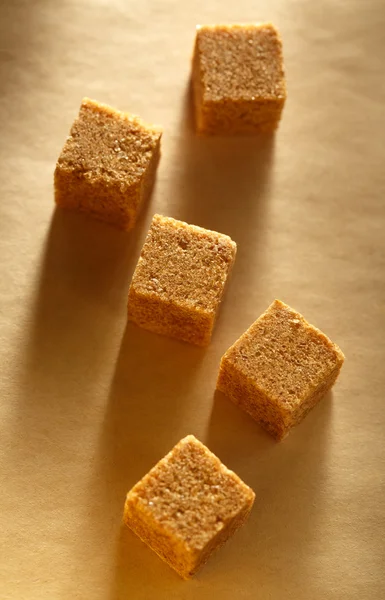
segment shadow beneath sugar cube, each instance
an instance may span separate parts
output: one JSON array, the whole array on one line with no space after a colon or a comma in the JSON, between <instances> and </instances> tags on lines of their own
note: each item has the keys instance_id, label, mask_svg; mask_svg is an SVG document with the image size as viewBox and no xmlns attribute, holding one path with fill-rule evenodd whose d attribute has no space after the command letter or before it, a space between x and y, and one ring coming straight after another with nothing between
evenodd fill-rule
<instances>
[{"instance_id":1,"label":"shadow beneath sugar cube","mask_svg":"<svg viewBox=\"0 0 385 600\"><path fill-rule=\"evenodd\" d=\"M258 136L233 136L229 137L197 135L194 130L191 84L188 81L180 119L180 133L176 140L174 152L174 168L171 175L173 192L169 204L171 208L170 215L188 222L229 235L238 245L237 257L234 272L234 286L244 286L251 276L262 271L264 263L264 241L268 226L268 206L273 187L274 151L276 136L271 134L262 134Z\"/></svg>"},{"instance_id":2,"label":"shadow beneath sugar cube","mask_svg":"<svg viewBox=\"0 0 385 600\"><path fill-rule=\"evenodd\" d=\"M179 584L179 578L150 550L126 528L120 529L126 495L130 488L148 472L159 460L165 456L180 439L191 432L186 427L185 411L190 411L194 398L193 382L198 373L206 350L149 332L131 323L127 323L119 352L95 452L93 475L88 487L89 511L85 517L89 524L90 536L94 536L96 546L109 543L111 556L116 555L115 575L110 598L120 598L119 590L124 588L130 597L135 597L136 590L146 586L155 586L154 590L174 579ZM148 591L148 598L156 593ZM149 580L149 570L154 578ZM111 515L109 519L104 518L106 514Z\"/></svg>"},{"instance_id":3,"label":"shadow beneath sugar cube","mask_svg":"<svg viewBox=\"0 0 385 600\"><path fill-rule=\"evenodd\" d=\"M56 412L77 419L87 403L93 400L93 390L110 370L114 355L115 337L121 327L120 314L125 319L128 287L137 258L141 234L139 229L128 234L81 215L55 208L42 256L31 303L26 330L20 352L18 370L21 363L20 388L20 411L24 411L28 405L47 419Z\"/></svg>"},{"instance_id":4,"label":"shadow beneath sugar cube","mask_svg":"<svg viewBox=\"0 0 385 600\"><path fill-rule=\"evenodd\" d=\"M179 424L193 399L192 383L199 370L200 365L206 350L147 331L128 322L123 336L106 406L102 428L99 439L99 450L106 476L113 478L114 494L119 488L119 503L131 486L142 476L179 441L180 437L190 432L179 431Z\"/></svg>"},{"instance_id":5,"label":"shadow beneath sugar cube","mask_svg":"<svg viewBox=\"0 0 385 600\"><path fill-rule=\"evenodd\" d=\"M222 394L216 391L205 443L256 492L256 501L249 521L240 533L246 553L255 553L252 562L261 585L271 590L280 590L279 579L290 575L293 587L300 588L303 575L307 568L311 569L311 555L319 552L324 542L322 534L322 518L328 502L328 484L329 454L332 441L332 391L328 394L309 414L299 426L293 429L283 441L277 442L260 428L258 424ZM222 567L225 571L234 566L234 561L238 561L237 543L229 545L223 556ZM281 572L282 564L288 570L286 574ZM239 562L240 577L242 569L242 561Z\"/></svg>"},{"instance_id":6,"label":"shadow beneath sugar cube","mask_svg":"<svg viewBox=\"0 0 385 600\"><path fill-rule=\"evenodd\" d=\"M265 210L265 204L270 193L271 174L274 158L275 134L263 134L252 136L202 136L195 132L192 117L191 83L188 81L180 121L181 132L175 160L176 170L176 178L174 182L175 196L178 200L177 210L183 211L191 222L232 235L236 238L249 233L250 228L255 229L257 215L260 222Z\"/></svg>"},{"instance_id":7,"label":"shadow beneath sugar cube","mask_svg":"<svg viewBox=\"0 0 385 600\"><path fill-rule=\"evenodd\" d=\"M186 134L195 135L199 135L196 133L195 118L194 107L194 103L193 86L191 76L190 76L186 83L186 87L183 99L182 112L181 127L182 131Z\"/></svg>"},{"instance_id":8,"label":"shadow beneath sugar cube","mask_svg":"<svg viewBox=\"0 0 385 600\"><path fill-rule=\"evenodd\" d=\"M207 429L205 443L211 450L220 457L224 464L235 471L241 476L239 471L247 467L250 456L250 447L252 452L260 454L267 452L276 444L273 438L260 428L250 416L238 407L221 392L216 389L214 394L211 414Z\"/></svg>"},{"instance_id":9,"label":"shadow beneath sugar cube","mask_svg":"<svg viewBox=\"0 0 385 600\"><path fill-rule=\"evenodd\" d=\"M172 592L180 594L186 583L173 569L162 560L126 526L122 523L116 548L116 577L109 596L107 600L122 600L129 597L142 599L146 598L167 597Z\"/></svg>"},{"instance_id":10,"label":"shadow beneath sugar cube","mask_svg":"<svg viewBox=\"0 0 385 600\"><path fill-rule=\"evenodd\" d=\"M127 234L87 217L56 208L53 214L39 263L30 265L35 272L33 289L18 328L18 342L13 359L15 380L17 384L12 419L12 445L9 450L20 465L20 484L27 473L31 484L28 494L28 513L33 514L47 505L47 517L40 524L41 539L49 539L53 530L64 543L70 554L84 565L84 556L95 556L88 543L87 518L80 514L83 491L93 467L96 434L99 430L126 316L127 294L131 275L138 257L142 233L140 227ZM37 551L27 536L23 536L23 544L28 554ZM63 546L51 547L52 554L57 560ZM71 590L61 597L71 597ZM75 572L71 581L77 580Z\"/></svg>"}]
</instances>

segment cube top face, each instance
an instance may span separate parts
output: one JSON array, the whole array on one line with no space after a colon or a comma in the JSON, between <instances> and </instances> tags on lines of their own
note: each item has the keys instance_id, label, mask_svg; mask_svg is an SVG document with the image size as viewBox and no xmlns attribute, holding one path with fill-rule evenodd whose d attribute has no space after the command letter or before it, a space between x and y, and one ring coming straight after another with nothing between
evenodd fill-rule
<instances>
[{"instance_id":1,"label":"cube top face","mask_svg":"<svg viewBox=\"0 0 385 600\"><path fill-rule=\"evenodd\" d=\"M161 129L147 125L140 118L116 110L108 106L84 97L81 105L79 114L72 127L57 164L58 170L81 173L91 181L103 180L119 185L122 192L134 183L141 180L152 158L154 151L159 143L161 135Z\"/></svg>"},{"instance_id":2,"label":"cube top face","mask_svg":"<svg viewBox=\"0 0 385 600\"><path fill-rule=\"evenodd\" d=\"M236 255L236 244L228 236L155 214L132 281L132 286L136 293L142 296L158 298L166 303L172 302L178 306L198 313L211 314L215 313L221 299L228 274Z\"/></svg>"},{"instance_id":3,"label":"cube top face","mask_svg":"<svg viewBox=\"0 0 385 600\"><path fill-rule=\"evenodd\" d=\"M231 364L237 369L263 393L283 410L289 413L296 410L301 403L324 381L331 376L334 371L339 370L344 360L344 356L340 349L320 331L308 323L301 315L279 300L276 300L224 355L223 361Z\"/></svg>"},{"instance_id":4,"label":"cube top face","mask_svg":"<svg viewBox=\"0 0 385 600\"><path fill-rule=\"evenodd\" d=\"M133 503L146 513L148 520L161 525L167 534L178 540L187 551L200 551L225 527L226 523L246 507L251 507L255 496L253 491L234 473L226 468L217 457L193 436L190 435L183 439L140 481L132 488L127 497L127 503Z\"/></svg>"},{"instance_id":5,"label":"cube top face","mask_svg":"<svg viewBox=\"0 0 385 600\"><path fill-rule=\"evenodd\" d=\"M232 25L202 26L198 28L196 38L195 56L199 66L203 102L242 101L260 102L287 98L283 65L282 50L282 44L276 29L270 23L266 24Z\"/></svg>"}]
</instances>

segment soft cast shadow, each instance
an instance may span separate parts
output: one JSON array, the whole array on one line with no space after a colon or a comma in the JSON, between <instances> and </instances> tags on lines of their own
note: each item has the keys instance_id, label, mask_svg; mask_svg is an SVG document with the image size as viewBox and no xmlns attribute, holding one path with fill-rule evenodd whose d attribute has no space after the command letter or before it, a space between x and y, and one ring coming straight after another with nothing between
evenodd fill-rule
<instances>
[{"instance_id":1,"label":"soft cast shadow","mask_svg":"<svg viewBox=\"0 0 385 600\"><path fill-rule=\"evenodd\" d=\"M108 399L98 446L102 463L106 468L106 473L124 494L146 471L144 469L154 464L179 440L178 433L183 416L193 398L190 389L204 357L205 350L191 345L146 331L131 323L127 323L118 356Z\"/></svg>"},{"instance_id":2,"label":"soft cast shadow","mask_svg":"<svg viewBox=\"0 0 385 600\"><path fill-rule=\"evenodd\" d=\"M129 282L137 257L137 248L141 234L139 230L129 234L114 229L104 224L70 212L55 209L44 249L40 268L37 275L32 308L19 359L21 393L19 406L20 412L30 409L41 415L42 420L48 420L51 413L63 411L70 419L93 397L93 390L107 372L116 353L113 349L117 330L125 316L125 308ZM82 387L81 403L79 399L79 387Z\"/></svg>"},{"instance_id":3,"label":"soft cast shadow","mask_svg":"<svg viewBox=\"0 0 385 600\"><path fill-rule=\"evenodd\" d=\"M94 475L89 484L87 496L92 499L87 517L91 536L95 536L95 545L110 544L110 555L115 556L114 577L111 589L111 598L141 597L138 590L146 590L151 595L168 586L180 584L180 579L162 561L125 527L121 526L125 497L129 489L151 469L183 436L194 432L186 428L184 413L190 410L194 399L193 384L206 350L148 332L128 322L120 349L96 449ZM114 515L111 519L104 519L105 514Z\"/></svg>"},{"instance_id":4,"label":"soft cast shadow","mask_svg":"<svg viewBox=\"0 0 385 600\"><path fill-rule=\"evenodd\" d=\"M206 433L206 445L230 468L237 472L240 476L244 467L246 473L251 459L254 467L255 469L255 457L270 451L275 447L276 443L271 436L255 423L244 411L240 409L219 390L215 390L213 400L212 409Z\"/></svg>"},{"instance_id":5,"label":"soft cast shadow","mask_svg":"<svg viewBox=\"0 0 385 600\"><path fill-rule=\"evenodd\" d=\"M253 573L257 573L261 587L278 597L283 597L286 579L291 578L291 588L300 590L304 574L310 564L313 550L323 544L319 537L317 524L322 517L327 491L327 475L332 432L332 392L328 394L297 428L293 429L287 438L281 442L275 442L253 420L217 391L206 439L206 444L224 460L256 493L255 505L248 523L239 533L237 542L228 546L221 559L223 572L236 569L246 586ZM247 559L244 565L237 552L238 543L246 548ZM217 581L217 571L208 564L207 575L211 582ZM288 572L282 573L282 564Z\"/></svg>"},{"instance_id":6,"label":"soft cast shadow","mask_svg":"<svg viewBox=\"0 0 385 600\"><path fill-rule=\"evenodd\" d=\"M265 250L269 224L269 201L273 191L274 155L275 135L264 135L245 137L234 136L230 137L204 136L197 135L193 128L190 83L187 84L179 125L179 133L175 138L172 153L173 169L170 175L169 212L170 216L229 235L237 244L237 255L231 279L227 302L232 304L236 301L237 291L246 289L256 281L261 281L266 261ZM257 294L261 295L261 302L264 292L263 287L259 284ZM220 315L220 324L226 321Z\"/></svg>"},{"instance_id":7,"label":"soft cast shadow","mask_svg":"<svg viewBox=\"0 0 385 600\"><path fill-rule=\"evenodd\" d=\"M32 263L31 268L36 272L30 307L20 327L21 334L14 363L17 391L14 414L11 424L15 451L20 461L20 478L25 477L25 473L35 473L30 481L37 484L28 491L29 509L33 514L35 505L38 513L45 506L47 518L40 519L39 530L42 538L51 539L53 524L58 514L57 535L74 558L80 545L83 551L77 563L73 561L74 569L84 562L84 556L90 556L85 543L88 533L84 528L84 536L77 531L79 507L84 505L82 497L84 479L91 470L94 451L94 437L103 413L118 346L126 318L127 295L131 272L137 259L137 248L140 242L141 230L127 234L80 215L55 209L38 268ZM72 585L78 574L74 573L70 581L71 588L59 597L71 596ZM35 552L29 542L25 538L26 551ZM61 552L55 547L52 551L53 555ZM46 480L47 486L40 484Z\"/></svg>"},{"instance_id":8,"label":"soft cast shadow","mask_svg":"<svg viewBox=\"0 0 385 600\"><path fill-rule=\"evenodd\" d=\"M274 155L275 135L244 136L200 136L195 133L192 121L191 84L187 83L180 123L180 132L174 153L175 157L174 161L175 171L173 183L174 195L177 200L175 210L190 222L228 234L236 241L249 240L257 237L256 226L261 229L268 199L270 193L271 173Z\"/></svg>"},{"instance_id":9,"label":"soft cast shadow","mask_svg":"<svg viewBox=\"0 0 385 600\"><path fill-rule=\"evenodd\" d=\"M292 589L299 589L314 546L319 544L317 523L323 510L328 455L327 451L330 433L331 399L330 394L284 442L277 443L260 429L256 423L220 394L216 394L214 405L206 437L202 440L218 455L225 464L236 471L256 492L255 505L249 520L221 550L213 555L203 570L189 582L184 582L133 534L116 520L116 575L109 600L120 600L129 596L141 600L156 595L163 598L184 596L192 599L210 589L230 600L235 578L242 583L242 589L251 589L256 576L262 589L272 591L279 597L284 597L285 579L290 577ZM119 508L121 513L125 490L122 484ZM135 479L141 476L149 467L144 463ZM166 439L162 454L171 446ZM287 572L282 573L282 565L287 565ZM150 459L156 462L160 453Z\"/></svg>"}]
</instances>

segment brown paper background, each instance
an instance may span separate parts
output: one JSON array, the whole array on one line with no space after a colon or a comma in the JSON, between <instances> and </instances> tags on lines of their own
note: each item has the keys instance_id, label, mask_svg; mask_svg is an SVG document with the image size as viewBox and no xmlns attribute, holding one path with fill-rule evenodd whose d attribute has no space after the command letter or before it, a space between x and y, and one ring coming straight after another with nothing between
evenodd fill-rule
<instances>
[{"instance_id":1,"label":"brown paper background","mask_svg":"<svg viewBox=\"0 0 385 600\"><path fill-rule=\"evenodd\" d=\"M0 5L1 158L0 167L0 357L1 361L0 404L0 600L236 599L271 600L376 600L384 597L384 474L385 306L384 47L385 10L383 0L320 1L182 0L143 1L105 0L3 0ZM184 582L128 531L119 531L125 492L160 458L187 433L194 433L256 490L256 503L249 521L192 582ZM220 356L276 296L292 305L339 344L348 358L335 389L281 445L274 442L254 422L214 390ZM236 263L211 346L203 351L126 325L126 294L139 251L154 211L229 234L239 243ZM85 94L164 126L162 154L155 191L134 232L128 235L86 218L54 210L52 183L54 164ZM195 24L270 19L282 30L289 94L280 129L273 139L198 139L192 131L187 89Z\"/></svg>"}]
</instances>

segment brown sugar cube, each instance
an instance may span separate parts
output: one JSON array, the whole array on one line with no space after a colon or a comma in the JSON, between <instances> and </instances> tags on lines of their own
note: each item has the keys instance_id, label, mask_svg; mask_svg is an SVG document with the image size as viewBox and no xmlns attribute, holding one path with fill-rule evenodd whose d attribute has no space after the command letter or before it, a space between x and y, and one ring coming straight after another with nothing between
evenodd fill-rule
<instances>
[{"instance_id":1,"label":"brown sugar cube","mask_svg":"<svg viewBox=\"0 0 385 600\"><path fill-rule=\"evenodd\" d=\"M206 562L213 551L224 544L228 539L245 521L253 505L255 494L235 473L225 467L217 457L192 435L184 438L137 483L127 495L124 512L124 522L153 550L185 579L189 578Z\"/></svg>"},{"instance_id":2,"label":"brown sugar cube","mask_svg":"<svg viewBox=\"0 0 385 600\"><path fill-rule=\"evenodd\" d=\"M128 318L143 328L201 346L205 346L209 343L228 275L235 259L236 245L228 236L155 214L130 286L128 301Z\"/></svg>"},{"instance_id":3,"label":"brown sugar cube","mask_svg":"<svg viewBox=\"0 0 385 600\"><path fill-rule=\"evenodd\" d=\"M345 357L340 349L319 330L311 325L298 312L276 299L270 306L222 357L217 384L217 388L253 417L258 423L277 439L282 439L293 426L297 425L331 388L337 379Z\"/></svg>"},{"instance_id":4,"label":"brown sugar cube","mask_svg":"<svg viewBox=\"0 0 385 600\"><path fill-rule=\"evenodd\" d=\"M282 45L278 32L271 23L257 24L200 26L197 29L193 61L192 78L197 132L204 134L251 134L274 131L278 125L286 97L286 88L283 63Z\"/></svg>"},{"instance_id":5,"label":"brown sugar cube","mask_svg":"<svg viewBox=\"0 0 385 600\"><path fill-rule=\"evenodd\" d=\"M151 190L153 184L160 155L161 129L145 124L140 118L119 111L98 102L84 98L81 104L79 115L73 124L69 135L57 162L54 176L55 200L59 206L84 212L92 216L123 229L128 230L134 226L141 206Z\"/></svg>"}]
</instances>

